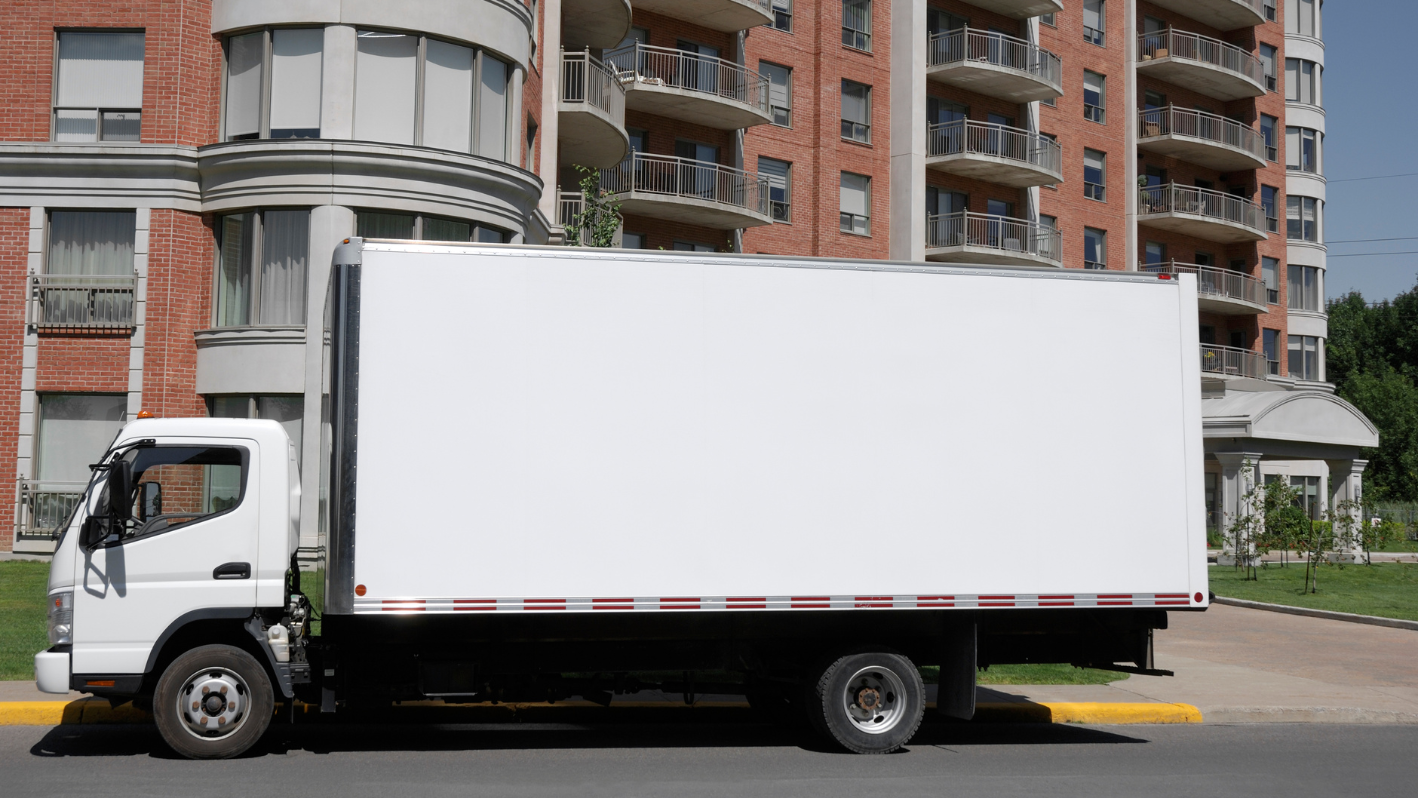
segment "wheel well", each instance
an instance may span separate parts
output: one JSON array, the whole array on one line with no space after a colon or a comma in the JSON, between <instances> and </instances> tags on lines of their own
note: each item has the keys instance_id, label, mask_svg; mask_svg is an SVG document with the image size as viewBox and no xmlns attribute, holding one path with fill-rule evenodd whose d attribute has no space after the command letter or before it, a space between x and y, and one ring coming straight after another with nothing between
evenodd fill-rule
<instances>
[{"instance_id":1,"label":"wheel well","mask_svg":"<svg viewBox=\"0 0 1418 798\"><path fill-rule=\"evenodd\" d=\"M252 655L275 684L275 675L271 672L267 659L241 621L236 619L223 618L194 620L177 629L162 645L154 661L153 666L144 676L143 691L146 695L152 695L160 678L172 662L184 653L200 646L217 644L228 645L241 649Z\"/></svg>"}]
</instances>

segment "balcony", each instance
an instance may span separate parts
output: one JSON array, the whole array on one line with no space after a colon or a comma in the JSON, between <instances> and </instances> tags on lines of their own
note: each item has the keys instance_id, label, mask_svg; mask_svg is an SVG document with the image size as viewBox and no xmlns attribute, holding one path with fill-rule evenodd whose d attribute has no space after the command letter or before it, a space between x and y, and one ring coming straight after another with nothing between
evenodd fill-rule
<instances>
[{"instance_id":1,"label":"balcony","mask_svg":"<svg viewBox=\"0 0 1418 798\"><path fill-rule=\"evenodd\" d=\"M1139 111L1138 147L1143 150L1183 160L1223 172L1263 168L1266 164L1264 140L1258 131L1233 120L1210 113L1168 106L1169 107Z\"/></svg>"},{"instance_id":2,"label":"balcony","mask_svg":"<svg viewBox=\"0 0 1418 798\"><path fill-rule=\"evenodd\" d=\"M1201 371L1205 374L1212 374L1227 377L1244 377L1261 380L1265 380L1279 372L1279 362L1267 360L1263 352L1210 344L1200 344Z\"/></svg>"},{"instance_id":3,"label":"balcony","mask_svg":"<svg viewBox=\"0 0 1418 798\"><path fill-rule=\"evenodd\" d=\"M1268 292L1262 281L1244 274L1221 268L1174 262L1144 265L1139 269L1145 272L1176 275L1185 273L1196 275L1198 280L1198 299L1200 311L1223 315L1249 315L1268 311Z\"/></svg>"},{"instance_id":4,"label":"balcony","mask_svg":"<svg viewBox=\"0 0 1418 798\"><path fill-rule=\"evenodd\" d=\"M18 552L53 552L53 540L72 511L86 487L85 482L61 482L30 480L20 480L19 485L19 505L17 512L14 542L14 550Z\"/></svg>"},{"instance_id":5,"label":"balcony","mask_svg":"<svg viewBox=\"0 0 1418 798\"><path fill-rule=\"evenodd\" d=\"M677 157L634 152L616 167L601 171L601 187L613 194L623 213L719 229L733 229L771 224L768 180L745 171L713 163Z\"/></svg>"},{"instance_id":6,"label":"balcony","mask_svg":"<svg viewBox=\"0 0 1418 798\"><path fill-rule=\"evenodd\" d=\"M723 32L736 32L771 23L773 19L771 0L635 0L634 7L637 11L647 11Z\"/></svg>"},{"instance_id":7,"label":"balcony","mask_svg":"<svg viewBox=\"0 0 1418 798\"><path fill-rule=\"evenodd\" d=\"M561 94L558 105L558 139L563 163L599 168L609 167L621 162L629 151L629 139L624 126L626 95L622 84L614 72L587 52L562 52Z\"/></svg>"},{"instance_id":8,"label":"balcony","mask_svg":"<svg viewBox=\"0 0 1418 798\"><path fill-rule=\"evenodd\" d=\"M1169 183L1140 189L1138 223L1155 228L1168 230L1221 243L1233 243L1264 240L1266 236L1264 214L1261 206L1247 199L1217 191Z\"/></svg>"},{"instance_id":9,"label":"balcony","mask_svg":"<svg viewBox=\"0 0 1418 798\"><path fill-rule=\"evenodd\" d=\"M1019 103L1050 99L1063 96L1061 59L1052 53L1026 41L995 32L972 29L967 27L929 36L927 58L927 79L959 88Z\"/></svg>"},{"instance_id":10,"label":"balcony","mask_svg":"<svg viewBox=\"0 0 1418 798\"><path fill-rule=\"evenodd\" d=\"M1174 11L1218 30L1227 31L1259 25L1266 21L1263 0L1150 0L1154 5Z\"/></svg>"},{"instance_id":11,"label":"balcony","mask_svg":"<svg viewBox=\"0 0 1418 798\"><path fill-rule=\"evenodd\" d=\"M1056 141L1029 131L1000 125L963 120L928 126L926 166L947 173L975 178L1011 187L1029 187L1062 182L1061 147Z\"/></svg>"},{"instance_id":12,"label":"balcony","mask_svg":"<svg viewBox=\"0 0 1418 798\"><path fill-rule=\"evenodd\" d=\"M561 44L574 48L591 48L602 49L615 47L623 40L631 28L632 10L629 0L561 0Z\"/></svg>"},{"instance_id":13,"label":"balcony","mask_svg":"<svg viewBox=\"0 0 1418 798\"><path fill-rule=\"evenodd\" d=\"M1027 19L1044 14L1064 11L1063 0L963 0L969 4L1014 19Z\"/></svg>"},{"instance_id":14,"label":"balcony","mask_svg":"<svg viewBox=\"0 0 1418 798\"><path fill-rule=\"evenodd\" d=\"M1062 267L1061 235L1058 230L1026 220L966 212L927 216L926 260L930 261L976 263L985 264Z\"/></svg>"},{"instance_id":15,"label":"balcony","mask_svg":"<svg viewBox=\"0 0 1418 798\"><path fill-rule=\"evenodd\" d=\"M1173 30L1142 34L1137 38L1139 47L1137 69L1139 74L1165 81L1219 100L1228 101L1265 95L1263 67L1259 59L1243 49L1206 36Z\"/></svg>"},{"instance_id":16,"label":"balcony","mask_svg":"<svg viewBox=\"0 0 1418 798\"><path fill-rule=\"evenodd\" d=\"M768 79L759 74L730 61L669 48L649 46L637 42L605 54L605 62L617 75L626 92L626 101L629 108L717 129L733 130L769 123L771 119L768 103Z\"/></svg>"},{"instance_id":17,"label":"balcony","mask_svg":"<svg viewBox=\"0 0 1418 798\"><path fill-rule=\"evenodd\" d=\"M135 298L137 283L137 275L103 276L82 276L39 274L29 276L27 324L45 332L129 333L135 328Z\"/></svg>"}]
</instances>

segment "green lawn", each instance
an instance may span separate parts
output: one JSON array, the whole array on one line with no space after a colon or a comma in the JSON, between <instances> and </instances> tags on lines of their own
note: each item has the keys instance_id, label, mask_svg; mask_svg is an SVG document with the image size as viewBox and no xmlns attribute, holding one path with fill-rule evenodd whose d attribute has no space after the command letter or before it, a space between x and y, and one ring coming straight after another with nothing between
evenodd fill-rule
<instances>
[{"instance_id":1,"label":"green lawn","mask_svg":"<svg viewBox=\"0 0 1418 798\"><path fill-rule=\"evenodd\" d=\"M988 670L978 671L977 684L984 685L1072 685L1103 684L1128 679L1128 674L1085 668L1079 668L1064 664L1019 664L1015 665L993 665ZM920 669L924 680L928 683L937 683L939 667L925 666Z\"/></svg>"},{"instance_id":2,"label":"green lawn","mask_svg":"<svg viewBox=\"0 0 1418 798\"><path fill-rule=\"evenodd\" d=\"M1209 572L1211 589L1217 596L1311 608L1418 621L1418 564L1400 563L1380 563L1372 565L1321 565L1318 571L1318 593L1304 593L1304 565L1293 563L1283 568L1276 564L1260 569L1258 581L1245 581L1241 570L1230 567L1212 567Z\"/></svg>"},{"instance_id":3,"label":"green lawn","mask_svg":"<svg viewBox=\"0 0 1418 798\"><path fill-rule=\"evenodd\" d=\"M0 680L29 680L34 678L33 665L34 655L48 647L45 599L49 572L49 563L22 561L0 561Z\"/></svg>"}]
</instances>

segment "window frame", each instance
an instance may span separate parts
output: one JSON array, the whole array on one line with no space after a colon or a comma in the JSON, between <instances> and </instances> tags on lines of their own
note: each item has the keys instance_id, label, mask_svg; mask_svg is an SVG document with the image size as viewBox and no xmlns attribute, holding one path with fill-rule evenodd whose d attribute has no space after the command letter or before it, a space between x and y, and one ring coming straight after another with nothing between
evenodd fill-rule
<instances>
[{"instance_id":1,"label":"window frame","mask_svg":"<svg viewBox=\"0 0 1418 798\"><path fill-rule=\"evenodd\" d=\"M274 205L232 211L216 214L214 218L216 231L212 289L211 328L220 330L239 329L257 327L305 327L310 323L308 304L311 289L310 276L310 254L312 238L307 230L307 247L305 255L305 287L307 307L301 308L303 320L300 324L276 324L259 319L261 300L261 273L265 239L265 214L270 211L305 211L308 225L314 208L310 206L286 206ZM249 269L250 289L245 324L220 324L222 274L223 220L230 216L242 216L250 214L256 226L252 234L252 246L245 258L245 268Z\"/></svg>"},{"instance_id":2,"label":"window frame","mask_svg":"<svg viewBox=\"0 0 1418 798\"><path fill-rule=\"evenodd\" d=\"M843 40L842 45L847 48L869 53L872 52L872 19L874 12L874 5L872 0L842 0L841 17L842 36ZM863 5L867 8L863 17L865 25L864 31L848 27L847 23L848 19L847 9L849 5ZM848 36L852 36L852 42L847 42Z\"/></svg>"},{"instance_id":3,"label":"window frame","mask_svg":"<svg viewBox=\"0 0 1418 798\"><path fill-rule=\"evenodd\" d=\"M1278 163L1278 149L1277 128L1280 123L1280 118L1267 114L1259 114L1260 129L1266 152L1266 159L1273 163ZM1266 137L1267 129L1270 135L1267 141Z\"/></svg>"},{"instance_id":4,"label":"window frame","mask_svg":"<svg viewBox=\"0 0 1418 798\"><path fill-rule=\"evenodd\" d=\"M463 219L435 214L427 214L375 208L355 208L357 232L360 214L381 214L414 217L413 240L430 242L459 243L493 243L491 242L479 242L478 235L483 230L492 230L498 232L503 238L502 244L512 232L492 225L486 225L474 219ZM470 230L468 242L446 239L427 239L423 237L423 229L425 221L430 219L465 224L469 225Z\"/></svg>"},{"instance_id":5,"label":"window frame","mask_svg":"<svg viewBox=\"0 0 1418 798\"><path fill-rule=\"evenodd\" d=\"M1319 267L1291 264L1287 264L1287 310L1294 310L1303 312L1320 313L1324 311L1322 293L1322 271ZM1307 278L1311 281L1307 286L1306 282Z\"/></svg>"},{"instance_id":6,"label":"window frame","mask_svg":"<svg viewBox=\"0 0 1418 798\"><path fill-rule=\"evenodd\" d=\"M1286 125L1287 153L1286 169L1290 172L1298 172L1306 174L1322 175L1322 150L1323 135L1319 130L1296 125ZM1307 141L1312 145L1310 149L1310 163L1306 163L1306 151L1305 146ZM1294 131L1296 146L1290 147L1291 131Z\"/></svg>"},{"instance_id":7,"label":"window frame","mask_svg":"<svg viewBox=\"0 0 1418 798\"><path fill-rule=\"evenodd\" d=\"M770 12L773 17L772 21L763 25L765 27L791 34L794 32L792 23L794 13L793 0L773 0L770 4ZM786 27L780 26L779 22L783 19L787 19ZM785 10L778 4L785 1L786 5Z\"/></svg>"},{"instance_id":8,"label":"window frame","mask_svg":"<svg viewBox=\"0 0 1418 798\"><path fill-rule=\"evenodd\" d=\"M252 459L250 449L239 443L223 443L219 444L160 444L148 447L135 447L124 453L123 458L131 456L136 460L142 452L157 449L231 449L240 452L241 483L236 502L231 506L222 510L205 514L189 522L165 526L155 531L143 531L155 521L162 518L164 513L146 520L129 536L111 533L92 548L114 548L133 542L150 539L172 531L189 529L201 523L233 512L243 507L249 483L249 474ZM88 510L92 515L95 508L107 507L109 481L105 478L101 489L94 491ZM143 483L134 481L134 487Z\"/></svg>"},{"instance_id":9,"label":"window frame","mask_svg":"<svg viewBox=\"0 0 1418 798\"><path fill-rule=\"evenodd\" d=\"M1083 231L1084 251L1084 270L1107 270L1107 231L1100 228L1085 226ZM1101 260L1089 261L1086 257L1090 234L1096 234L1097 242L1095 253Z\"/></svg>"},{"instance_id":10,"label":"window frame","mask_svg":"<svg viewBox=\"0 0 1418 798\"><path fill-rule=\"evenodd\" d=\"M864 221L864 232L858 232L849 226L842 226L843 217L848 217L852 220L859 218L858 214L848 212L841 209L841 204L839 199L839 232L862 237L872 237L872 187L873 181L871 176L844 170L839 174L839 191L840 193L841 177L849 175L863 179L865 183L863 190L863 207L866 213L861 217Z\"/></svg>"},{"instance_id":11,"label":"window frame","mask_svg":"<svg viewBox=\"0 0 1418 798\"><path fill-rule=\"evenodd\" d=\"M1106 126L1106 75L1089 70L1084 70L1083 84L1084 88L1084 119ZM1090 75L1098 78L1098 104L1089 104L1086 99L1088 88L1088 79Z\"/></svg>"},{"instance_id":12,"label":"window frame","mask_svg":"<svg viewBox=\"0 0 1418 798\"><path fill-rule=\"evenodd\" d=\"M1098 5L1098 20L1100 27L1095 29L1085 24L1082 26L1083 38L1085 42L1102 48L1106 48L1106 0L1083 0L1084 14L1088 13L1087 4L1095 1Z\"/></svg>"},{"instance_id":13,"label":"window frame","mask_svg":"<svg viewBox=\"0 0 1418 798\"><path fill-rule=\"evenodd\" d=\"M784 200L780 202L772 199L773 185L769 184L769 205L770 217L775 224L792 224L792 183L793 163L782 159L763 155L758 155L759 160L757 172L761 177L764 173L762 167L765 160L784 165ZM780 205L784 209L781 219L776 211Z\"/></svg>"},{"instance_id":14,"label":"window frame","mask_svg":"<svg viewBox=\"0 0 1418 798\"><path fill-rule=\"evenodd\" d=\"M1084 181L1084 197L1090 199L1101 202L1106 202L1106 183L1107 153L1090 148L1084 148ZM1090 182L1087 178L1089 154L1096 154L1100 165L1098 169L1101 182Z\"/></svg>"},{"instance_id":15,"label":"window frame","mask_svg":"<svg viewBox=\"0 0 1418 798\"><path fill-rule=\"evenodd\" d=\"M323 40L324 25L273 25L229 34L223 37L221 44L221 76L218 142L309 139L319 140L324 131L323 104L323 79L325 67ZM272 89L274 34L278 30L322 30L321 68L322 72L321 124L315 137L288 136L277 139L272 137L270 124ZM234 138L227 133L228 118L228 88L230 73L230 44L232 39L258 33L262 35L262 52L259 83L258 120L258 130L256 134Z\"/></svg>"},{"instance_id":16,"label":"window frame","mask_svg":"<svg viewBox=\"0 0 1418 798\"><path fill-rule=\"evenodd\" d=\"M1257 58L1261 61L1263 70L1263 80L1267 93L1274 93L1278 91L1277 58L1279 54L1279 48L1264 42L1258 44L1258 53Z\"/></svg>"},{"instance_id":17,"label":"window frame","mask_svg":"<svg viewBox=\"0 0 1418 798\"><path fill-rule=\"evenodd\" d=\"M1286 356L1287 375L1295 379L1310 381L1321 381L1323 377L1323 339L1317 336L1299 335L1288 334ZM1299 374L1293 367L1296 352L1299 352ZM1307 363L1307 354L1313 357L1312 363ZM1313 374L1309 367L1313 365Z\"/></svg>"},{"instance_id":18,"label":"window frame","mask_svg":"<svg viewBox=\"0 0 1418 798\"><path fill-rule=\"evenodd\" d=\"M769 112L771 125L788 129L792 128L793 71L792 67L763 59L759 59L759 73L769 80ZM786 88L787 106L777 106L772 103L773 93L772 80L764 66L783 70L786 74ZM777 120L775 110L784 110L787 122L781 125Z\"/></svg>"},{"instance_id":19,"label":"window frame","mask_svg":"<svg viewBox=\"0 0 1418 798\"><path fill-rule=\"evenodd\" d=\"M1280 191L1277 187L1266 185L1261 185L1261 203L1268 233L1279 233L1279 219L1278 206ZM1270 200L1267 204L1267 191L1270 195Z\"/></svg>"},{"instance_id":20,"label":"window frame","mask_svg":"<svg viewBox=\"0 0 1418 798\"><path fill-rule=\"evenodd\" d=\"M845 78L841 79L841 97L845 101L849 84L864 88L865 122L850 121L845 115L846 101L840 102L841 120L843 131L841 136L843 140L867 145L871 145L871 121L873 109L873 96L872 86ZM864 138L857 138L856 134L861 127ZM852 125L849 131L847 125Z\"/></svg>"},{"instance_id":21,"label":"window frame","mask_svg":"<svg viewBox=\"0 0 1418 798\"><path fill-rule=\"evenodd\" d=\"M108 27L102 28L54 28L52 39L51 92L49 116L50 126L49 142L58 143L58 113L63 110L92 110L96 111L95 136L92 142L84 141L61 142L65 144L88 144L107 145L120 144L125 141L132 142L132 139L120 139L104 140L103 135L103 120L106 113L138 113L138 142L142 141L142 124L143 110L140 97L140 105L136 108L121 106L91 108L59 104L60 74L62 63L60 56L61 37L65 34L142 34L144 38L143 72L146 73L146 29L139 27ZM147 88L147 80L143 79L143 93Z\"/></svg>"},{"instance_id":22,"label":"window frame","mask_svg":"<svg viewBox=\"0 0 1418 798\"><path fill-rule=\"evenodd\" d=\"M1279 271L1280 259L1262 255L1261 262L1261 268L1262 282L1267 292L1267 304L1279 304Z\"/></svg>"}]
</instances>

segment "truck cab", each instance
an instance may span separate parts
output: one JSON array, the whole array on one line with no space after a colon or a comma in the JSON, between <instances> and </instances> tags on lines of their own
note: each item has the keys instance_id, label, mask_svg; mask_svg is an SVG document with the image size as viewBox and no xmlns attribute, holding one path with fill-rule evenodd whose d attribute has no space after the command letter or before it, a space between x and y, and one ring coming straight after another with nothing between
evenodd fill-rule
<instances>
[{"instance_id":1,"label":"truck cab","mask_svg":"<svg viewBox=\"0 0 1418 798\"><path fill-rule=\"evenodd\" d=\"M277 421L192 418L137 420L125 426L94 468L88 485L57 542L48 587L50 648L35 657L38 688L55 694L75 690L145 704L162 697L161 683L175 664L198 649L223 649L213 663L187 662L169 692L183 697L171 707L152 705L156 716L175 716L190 737L189 748L230 736L236 729L270 722L256 712L268 703L273 683L290 695L292 637L299 661L304 629L303 597L292 598L292 567L298 539L300 489L295 446ZM191 697L205 693L224 697L206 702ZM215 662L243 659L236 668ZM263 674L250 674L252 661ZM246 693L240 701L225 698Z\"/></svg>"}]
</instances>

